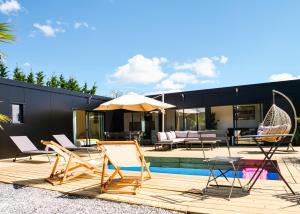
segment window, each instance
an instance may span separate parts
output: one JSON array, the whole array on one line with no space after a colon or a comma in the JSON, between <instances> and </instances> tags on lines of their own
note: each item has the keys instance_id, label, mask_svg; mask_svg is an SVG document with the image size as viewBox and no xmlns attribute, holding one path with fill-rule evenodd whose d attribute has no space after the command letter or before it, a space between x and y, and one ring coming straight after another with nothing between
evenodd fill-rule
<instances>
[{"instance_id":1,"label":"window","mask_svg":"<svg viewBox=\"0 0 300 214\"><path fill-rule=\"evenodd\" d=\"M17 124L25 123L24 122L23 107L23 105L21 104L12 104L12 123Z\"/></svg>"},{"instance_id":2,"label":"window","mask_svg":"<svg viewBox=\"0 0 300 214\"><path fill-rule=\"evenodd\" d=\"M237 119L240 120L255 120L255 105L238 105L237 108Z\"/></svg>"},{"instance_id":3,"label":"window","mask_svg":"<svg viewBox=\"0 0 300 214\"><path fill-rule=\"evenodd\" d=\"M175 114L176 114L174 109L170 109L172 110L166 110L165 113L165 131L171 131L175 130Z\"/></svg>"},{"instance_id":4,"label":"window","mask_svg":"<svg viewBox=\"0 0 300 214\"><path fill-rule=\"evenodd\" d=\"M192 109L182 109L176 110L176 130L201 130L205 129L206 125L205 124L205 108L194 108Z\"/></svg>"},{"instance_id":5,"label":"window","mask_svg":"<svg viewBox=\"0 0 300 214\"><path fill-rule=\"evenodd\" d=\"M140 131L145 129L144 114L143 112L126 112L128 113L124 113L124 131Z\"/></svg>"},{"instance_id":6,"label":"window","mask_svg":"<svg viewBox=\"0 0 300 214\"><path fill-rule=\"evenodd\" d=\"M205 108L195 108L193 109L186 109L184 110L185 120L185 129L188 130L201 130L205 129Z\"/></svg>"}]
</instances>

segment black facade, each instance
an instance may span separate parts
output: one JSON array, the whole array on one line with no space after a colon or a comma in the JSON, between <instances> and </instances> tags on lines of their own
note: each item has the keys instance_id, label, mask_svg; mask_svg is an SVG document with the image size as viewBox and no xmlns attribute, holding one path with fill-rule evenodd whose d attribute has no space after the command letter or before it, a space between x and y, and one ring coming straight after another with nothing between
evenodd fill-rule
<instances>
[{"instance_id":1,"label":"black facade","mask_svg":"<svg viewBox=\"0 0 300 214\"><path fill-rule=\"evenodd\" d=\"M111 99L111 98L79 93L61 89L57 89L10 80L0 78L0 113L5 115L12 116L12 104L22 104L24 113L24 123L20 124L7 123L2 125L5 130L0 130L0 158L5 158L12 157L18 150L9 137L15 135L26 135L33 141L38 148L42 149L42 145L38 142L42 139L47 140L52 139L51 135L64 133L71 139L73 139L73 109L92 110L100 104ZM205 107L207 128L209 129L210 111L211 107L216 106L251 104L259 103L263 105L264 116L272 103L272 90L274 89L284 93L291 99L294 104L299 116L300 114L300 80L292 80L290 81L274 82L221 88L182 92L165 94L165 102L175 105L177 109ZM105 131L114 131L118 132L124 130L124 111L119 111L105 112ZM278 97L277 104L291 114L291 109L284 100ZM158 96L154 94L152 97ZM161 97L156 98L161 100Z\"/></svg>"},{"instance_id":2,"label":"black facade","mask_svg":"<svg viewBox=\"0 0 300 214\"><path fill-rule=\"evenodd\" d=\"M252 103L261 103L266 106L265 110L269 110L268 109L272 103L272 89L277 90L287 95L291 99L295 106L298 113L300 113L300 80L293 80L289 81L273 82L266 83L247 85L227 87L221 88L201 90L190 91L174 93L165 94L165 102L176 105L177 109L183 108L206 107L217 106L249 104ZM154 97L158 95L153 95ZM280 97L279 100L280 103Z\"/></svg>"},{"instance_id":3,"label":"black facade","mask_svg":"<svg viewBox=\"0 0 300 214\"><path fill-rule=\"evenodd\" d=\"M62 89L57 89L10 80L0 78L0 112L5 115L12 116L12 104L21 104L23 107L24 123L20 124L7 123L2 125L5 130L0 130L0 158L6 158L11 157L18 150L17 148L10 139L9 136L20 135L26 135L34 142L37 147L41 149L42 145L38 142L42 139L47 140L52 139L51 135L54 134L64 133L71 139L73 139L73 109L92 110L100 104L106 101L110 100L110 98L74 92ZM111 128L113 123L110 118L112 118L108 112L105 128Z\"/></svg>"},{"instance_id":4,"label":"black facade","mask_svg":"<svg viewBox=\"0 0 300 214\"><path fill-rule=\"evenodd\" d=\"M300 115L300 80L292 80L290 81L271 82L265 83L248 85L236 86L220 88L201 90L189 91L174 93L165 94L165 102L175 105L177 109L196 108L204 107L206 110L206 128L210 130L210 117L211 107L222 106L250 104L262 104L263 108L263 115L265 115L272 104L273 103L272 90L276 90L281 92L288 96L291 100L295 106L298 116ZM276 104L282 108L286 111L293 117L292 110L288 103L281 96L276 96ZM156 99L161 99L161 96L157 95L150 96L152 97L159 97Z\"/></svg>"}]
</instances>

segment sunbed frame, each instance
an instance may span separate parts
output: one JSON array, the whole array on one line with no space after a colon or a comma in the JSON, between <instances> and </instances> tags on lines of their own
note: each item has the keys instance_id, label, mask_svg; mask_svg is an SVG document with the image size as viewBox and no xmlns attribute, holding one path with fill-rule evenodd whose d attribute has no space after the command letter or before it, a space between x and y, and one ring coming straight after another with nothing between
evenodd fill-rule
<instances>
[{"instance_id":1,"label":"sunbed frame","mask_svg":"<svg viewBox=\"0 0 300 214\"><path fill-rule=\"evenodd\" d=\"M76 154L63 147L57 143L53 141L41 141L41 143L57 152L56 159L51 172L50 176L47 178L45 180L53 185L57 185L62 184L67 181L74 178L79 176L87 172L92 172L92 173L101 175L100 164L99 166L88 162ZM57 171L58 165L61 158L61 157L64 158L67 163L64 167L66 167L64 169ZM81 170L78 169L83 168L84 170L79 171Z\"/></svg>"}]
</instances>

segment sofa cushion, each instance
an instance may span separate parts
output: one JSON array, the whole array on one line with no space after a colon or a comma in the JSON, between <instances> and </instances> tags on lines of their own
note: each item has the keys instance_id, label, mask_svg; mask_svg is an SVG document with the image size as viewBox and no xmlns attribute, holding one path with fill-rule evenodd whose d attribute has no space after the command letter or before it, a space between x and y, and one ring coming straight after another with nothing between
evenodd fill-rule
<instances>
[{"instance_id":1,"label":"sofa cushion","mask_svg":"<svg viewBox=\"0 0 300 214\"><path fill-rule=\"evenodd\" d=\"M191 138L199 138L200 137L198 131L189 131L188 134L188 136L186 137Z\"/></svg>"},{"instance_id":2,"label":"sofa cushion","mask_svg":"<svg viewBox=\"0 0 300 214\"><path fill-rule=\"evenodd\" d=\"M172 140L174 143L184 143L185 139L181 138L176 138Z\"/></svg>"},{"instance_id":3,"label":"sofa cushion","mask_svg":"<svg viewBox=\"0 0 300 214\"><path fill-rule=\"evenodd\" d=\"M175 131L176 137L177 138L186 138L188 133L188 131Z\"/></svg>"},{"instance_id":4,"label":"sofa cushion","mask_svg":"<svg viewBox=\"0 0 300 214\"><path fill-rule=\"evenodd\" d=\"M183 139L188 142L189 141L199 141L199 138L189 138L191 137Z\"/></svg>"},{"instance_id":5,"label":"sofa cushion","mask_svg":"<svg viewBox=\"0 0 300 214\"><path fill-rule=\"evenodd\" d=\"M157 135L158 141L164 141L168 140L167 136L165 132L158 132Z\"/></svg>"},{"instance_id":6,"label":"sofa cushion","mask_svg":"<svg viewBox=\"0 0 300 214\"><path fill-rule=\"evenodd\" d=\"M215 138L218 136L215 134L201 134L201 137L204 138Z\"/></svg>"},{"instance_id":7,"label":"sofa cushion","mask_svg":"<svg viewBox=\"0 0 300 214\"><path fill-rule=\"evenodd\" d=\"M176 134L175 131L170 131L171 135L172 134L174 140L176 138Z\"/></svg>"},{"instance_id":8,"label":"sofa cushion","mask_svg":"<svg viewBox=\"0 0 300 214\"><path fill-rule=\"evenodd\" d=\"M176 136L175 138L171 132L166 132L166 135L168 140L172 140L176 138Z\"/></svg>"}]
</instances>

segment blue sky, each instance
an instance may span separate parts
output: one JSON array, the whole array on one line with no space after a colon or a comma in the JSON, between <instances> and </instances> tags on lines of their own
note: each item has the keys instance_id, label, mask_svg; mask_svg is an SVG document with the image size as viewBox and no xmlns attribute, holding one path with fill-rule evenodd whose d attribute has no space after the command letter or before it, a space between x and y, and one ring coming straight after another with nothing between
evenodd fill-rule
<instances>
[{"instance_id":1,"label":"blue sky","mask_svg":"<svg viewBox=\"0 0 300 214\"><path fill-rule=\"evenodd\" d=\"M49 1L23 0L2 0L0 6L0 15L1 21L10 21L18 41L8 44L1 44L1 51L6 52L6 62L11 71L17 63L27 73L32 66L33 71L43 70L49 77L53 72L58 75L62 73L67 77L72 76L78 79L82 83L86 80L91 87L95 81L98 86L97 94L110 96L112 90L118 90L126 93L132 91L143 94L201 89L300 78L300 62L299 58L300 42L300 1L242 0L180 0L126 0L53 0Z\"/></svg>"}]
</instances>

